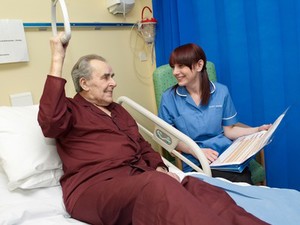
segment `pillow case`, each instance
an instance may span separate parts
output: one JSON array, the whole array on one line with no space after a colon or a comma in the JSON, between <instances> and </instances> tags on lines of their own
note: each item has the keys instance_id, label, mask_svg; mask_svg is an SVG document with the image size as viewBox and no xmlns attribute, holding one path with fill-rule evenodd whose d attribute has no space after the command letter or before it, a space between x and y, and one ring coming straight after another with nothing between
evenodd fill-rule
<instances>
[{"instance_id":1,"label":"pillow case","mask_svg":"<svg viewBox=\"0 0 300 225\"><path fill-rule=\"evenodd\" d=\"M13 190L17 188L26 189L54 186L59 184L59 180L63 173L62 168L62 164L56 150L55 139L45 138L37 121L38 105L33 105L31 106L24 106L16 107L2 106L0 108L0 163L8 178L8 186L9 190Z\"/></svg>"}]
</instances>

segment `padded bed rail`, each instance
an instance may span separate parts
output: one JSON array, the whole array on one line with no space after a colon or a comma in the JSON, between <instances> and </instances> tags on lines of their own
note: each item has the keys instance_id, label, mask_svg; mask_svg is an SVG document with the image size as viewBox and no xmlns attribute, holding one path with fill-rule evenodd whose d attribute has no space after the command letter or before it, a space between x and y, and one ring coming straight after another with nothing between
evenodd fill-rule
<instances>
[{"instance_id":1,"label":"padded bed rail","mask_svg":"<svg viewBox=\"0 0 300 225\"><path fill-rule=\"evenodd\" d=\"M171 154L178 158L186 163L198 172L204 173L209 176L211 176L211 170L207 160L204 154L201 150L199 146L189 137L170 125L160 118L131 99L124 96L122 96L117 99L117 103L124 104L124 103L147 118L155 124L153 133L136 121L140 130L151 137L156 142L165 149ZM200 162L203 169L200 168L188 159L175 149L179 142L180 141L184 142L195 154ZM164 158L165 163L169 166L175 166L165 159Z\"/></svg>"}]
</instances>

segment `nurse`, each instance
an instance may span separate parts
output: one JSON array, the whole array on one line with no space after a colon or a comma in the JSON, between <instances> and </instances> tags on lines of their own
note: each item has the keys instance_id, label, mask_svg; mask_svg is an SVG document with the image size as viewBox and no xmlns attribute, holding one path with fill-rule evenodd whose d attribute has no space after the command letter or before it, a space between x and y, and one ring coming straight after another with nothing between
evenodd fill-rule
<instances>
[{"instance_id":1,"label":"nurse","mask_svg":"<svg viewBox=\"0 0 300 225\"><path fill-rule=\"evenodd\" d=\"M162 96L161 103L158 114L161 118L191 138L197 143L204 153L210 164L218 158L218 157L226 148L230 146L233 140L241 136L251 134L263 130L269 129L270 125L263 125L259 127L245 127L237 126L238 121L237 112L227 87L224 85L216 82L214 83L209 80L208 74L206 68L206 55L202 48L196 44L190 43L178 47L172 52L169 60L169 64L173 70L173 74L177 80L177 84L164 92ZM252 184L250 170L247 168L241 173L212 170L213 177L222 177L232 181L237 181L246 182ZM182 151L180 152L197 165L200 165L194 154L187 147L184 143L179 143L177 150ZM194 170L183 162L183 171L188 172Z\"/></svg>"}]
</instances>

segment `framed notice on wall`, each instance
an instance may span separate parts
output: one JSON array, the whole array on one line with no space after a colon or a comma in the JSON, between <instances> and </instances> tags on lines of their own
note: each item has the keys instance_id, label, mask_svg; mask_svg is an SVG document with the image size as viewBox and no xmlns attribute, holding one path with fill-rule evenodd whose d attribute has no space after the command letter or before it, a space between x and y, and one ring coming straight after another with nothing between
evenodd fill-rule
<instances>
[{"instance_id":1,"label":"framed notice on wall","mask_svg":"<svg viewBox=\"0 0 300 225\"><path fill-rule=\"evenodd\" d=\"M25 37L24 27L22 22L23 21L19 20L2 19L0 22L0 63L4 63L23 62L29 61L27 45Z\"/></svg>"}]
</instances>

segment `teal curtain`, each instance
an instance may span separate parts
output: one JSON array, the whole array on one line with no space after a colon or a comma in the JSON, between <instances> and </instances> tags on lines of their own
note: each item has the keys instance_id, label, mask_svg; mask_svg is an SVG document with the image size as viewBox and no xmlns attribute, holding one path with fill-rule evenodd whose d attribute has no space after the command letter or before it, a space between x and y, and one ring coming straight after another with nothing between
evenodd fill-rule
<instances>
[{"instance_id":1,"label":"teal curtain","mask_svg":"<svg viewBox=\"0 0 300 225\"><path fill-rule=\"evenodd\" d=\"M158 21L155 49L157 66L168 63L168 59L172 50L179 45L192 42L196 43L203 47L209 60L214 62L217 70L218 81L228 86L239 114L240 121L249 125L256 126L266 123L272 123L286 108L290 106L288 113L276 132L272 142L265 149L265 154L267 177L267 185L274 187L292 188L300 190L300 180L298 162L300 158L300 145L297 140L300 135L299 121L300 113L300 86L300 1L296 0L162 0L152 0L154 16Z\"/></svg>"}]
</instances>

